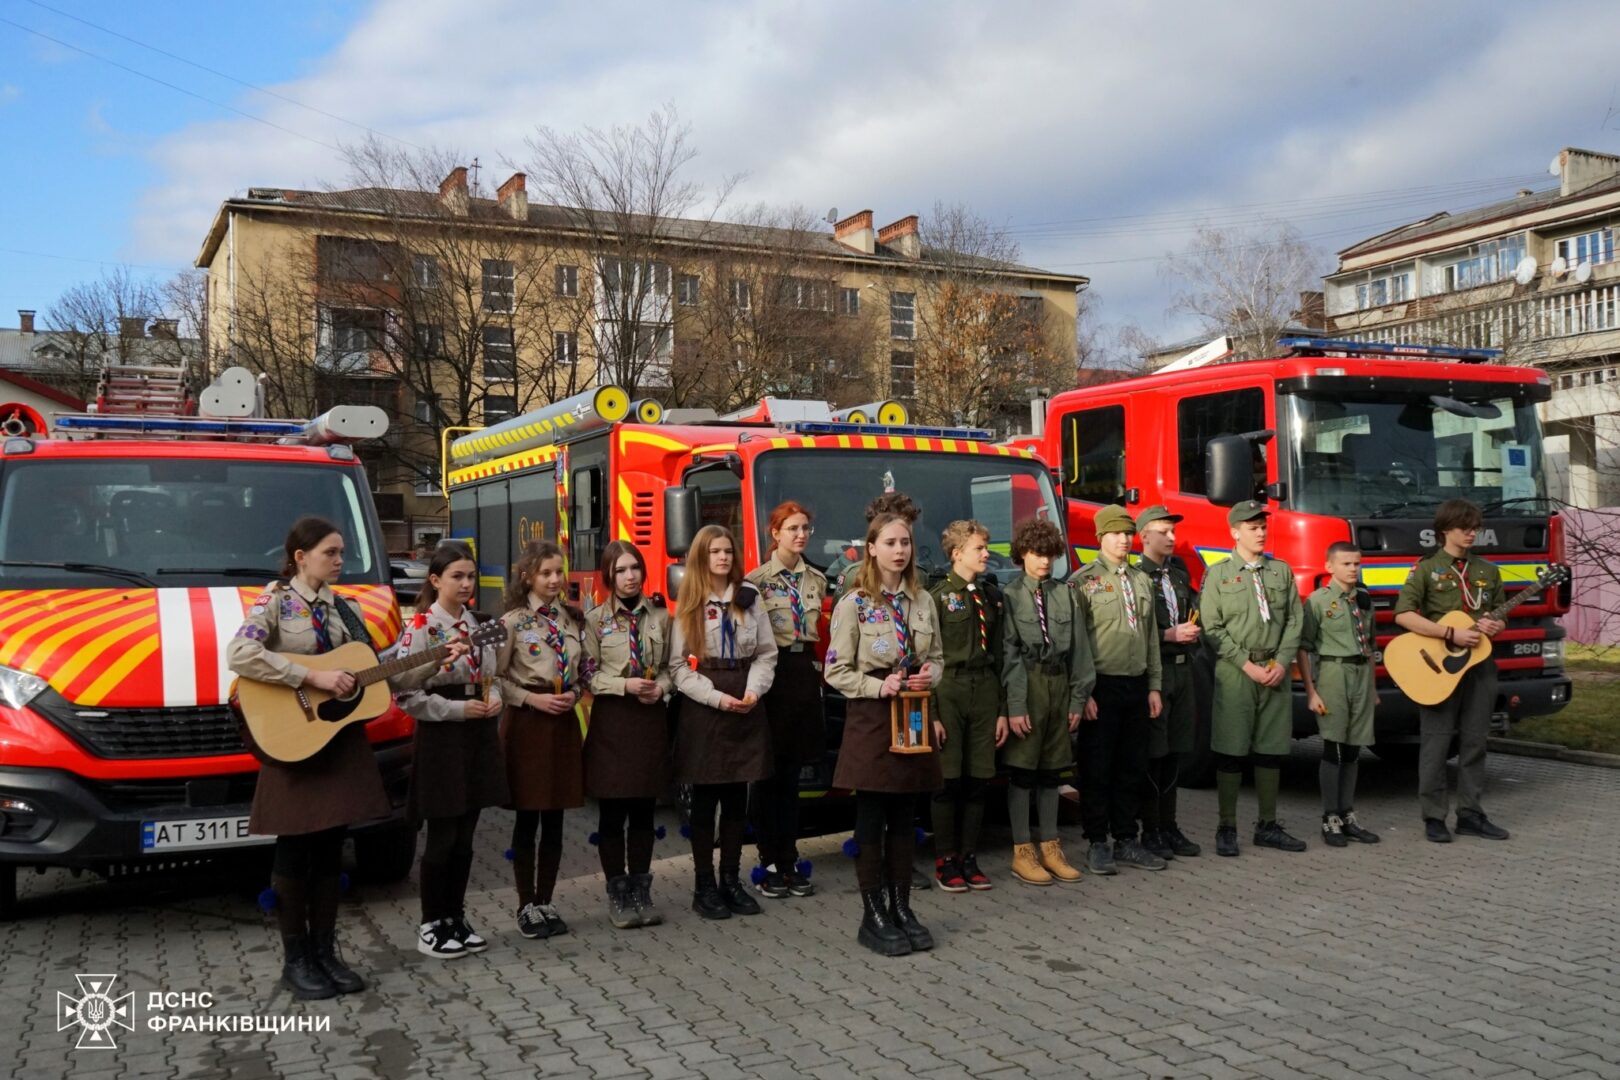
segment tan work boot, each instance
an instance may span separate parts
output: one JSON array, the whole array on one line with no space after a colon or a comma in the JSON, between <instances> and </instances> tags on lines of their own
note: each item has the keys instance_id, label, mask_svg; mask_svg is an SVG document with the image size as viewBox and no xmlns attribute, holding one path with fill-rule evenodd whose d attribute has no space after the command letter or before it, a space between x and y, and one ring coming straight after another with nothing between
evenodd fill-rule
<instances>
[{"instance_id":1,"label":"tan work boot","mask_svg":"<svg viewBox=\"0 0 1620 1080\"><path fill-rule=\"evenodd\" d=\"M1082 874L1068 862L1059 841L1054 839L1041 842L1039 846L1040 863L1052 877L1064 882L1077 882L1082 880Z\"/></svg>"},{"instance_id":2,"label":"tan work boot","mask_svg":"<svg viewBox=\"0 0 1620 1080\"><path fill-rule=\"evenodd\" d=\"M1033 844L1015 844L1010 870L1014 877L1027 884L1045 886L1053 885L1053 878L1042 865Z\"/></svg>"}]
</instances>

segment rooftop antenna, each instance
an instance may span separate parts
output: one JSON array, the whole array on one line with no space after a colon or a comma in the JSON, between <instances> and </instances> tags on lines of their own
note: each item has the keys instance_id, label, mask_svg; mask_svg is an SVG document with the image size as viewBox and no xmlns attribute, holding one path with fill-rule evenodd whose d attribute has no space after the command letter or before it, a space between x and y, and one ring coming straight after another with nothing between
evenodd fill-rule
<instances>
[{"instance_id":1,"label":"rooftop antenna","mask_svg":"<svg viewBox=\"0 0 1620 1080\"><path fill-rule=\"evenodd\" d=\"M480 164L479 159L475 156L468 170L472 173L472 191L476 194L479 189L479 180Z\"/></svg>"}]
</instances>

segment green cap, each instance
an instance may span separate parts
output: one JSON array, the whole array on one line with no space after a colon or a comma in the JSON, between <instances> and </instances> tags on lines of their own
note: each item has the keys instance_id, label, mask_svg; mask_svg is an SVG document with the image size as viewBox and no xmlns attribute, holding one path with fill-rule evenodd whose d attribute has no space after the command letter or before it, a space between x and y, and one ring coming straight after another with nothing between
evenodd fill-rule
<instances>
[{"instance_id":1,"label":"green cap","mask_svg":"<svg viewBox=\"0 0 1620 1080\"><path fill-rule=\"evenodd\" d=\"M1096 512L1094 519L1096 535L1100 536L1110 533L1120 533L1135 534L1136 526L1127 510L1119 505L1110 505L1102 508Z\"/></svg>"},{"instance_id":2,"label":"green cap","mask_svg":"<svg viewBox=\"0 0 1620 1080\"><path fill-rule=\"evenodd\" d=\"M1254 500L1249 500L1236 504L1229 512L1227 518L1229 526L1235 526L1246 521L1268 516L1269 512L1265 503Z\"/></svg>"},{"instance_id":3,"label":"green cap","mask_svg":"<svg viewBox=\"0 0 1620 1080\"><path fill-rule=\"evenodd\" d=\"M1184 520L1183 515L1171 513L1165 505L1157 505L1148 508L1139 515L1136 522L1137 530L1142 530L1151 523L1159 521L1167 521L1173 524Z\"/></svg>"}]
</instances>

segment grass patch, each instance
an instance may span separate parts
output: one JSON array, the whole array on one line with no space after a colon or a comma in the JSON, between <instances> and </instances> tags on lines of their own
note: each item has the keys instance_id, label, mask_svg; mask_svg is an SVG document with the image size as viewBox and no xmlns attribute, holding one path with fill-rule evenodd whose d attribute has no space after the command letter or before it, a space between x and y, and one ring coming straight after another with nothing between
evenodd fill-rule
<instances>
[{"instance_id":1,"label":"grass patch","mask_svg":"<svg viewBox=\"0 0 1620 1080\"><path fill-rule=\"evenodd\" d=\"M1620 754L1620 679L1600 680L1575 678L1572 701L1557 713L1523 719L1512 727L1510 735L1515 738L1561 745L1571 749ZM1620 667L1620 662L1611 662L1607 667Z\"/></svg>"},{"instance_id":2,"label":"grass patch","mask_svg":"<svg viewBox=\"0 0 1620 1080\"><path fill-rule=\"evenodd\" d=\"M1564 648L1566 667L1571 670L1582 671L1613 671L1620 672L1620 646L1597 646L1574 643L1566 641Z\"/></svg>"}]
</instances>

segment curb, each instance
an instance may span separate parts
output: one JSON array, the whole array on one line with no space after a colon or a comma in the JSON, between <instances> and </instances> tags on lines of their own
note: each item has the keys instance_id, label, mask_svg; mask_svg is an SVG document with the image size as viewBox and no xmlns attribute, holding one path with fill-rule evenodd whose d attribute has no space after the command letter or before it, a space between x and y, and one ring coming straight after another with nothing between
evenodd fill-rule
<instances>
[{"instance_id":1,"label":"curb","mask_svg":"<svg viewBox=\"0 0 1620 1080\"><path fill-rule=\"evenodd\" d=\"M1548 759L1571 763L1615 769L1620 769L1620 755L1570 749L1561 745L1498 737L1488 738L1489 751L1513 755Z\"/></svg>"}]
</instances>

